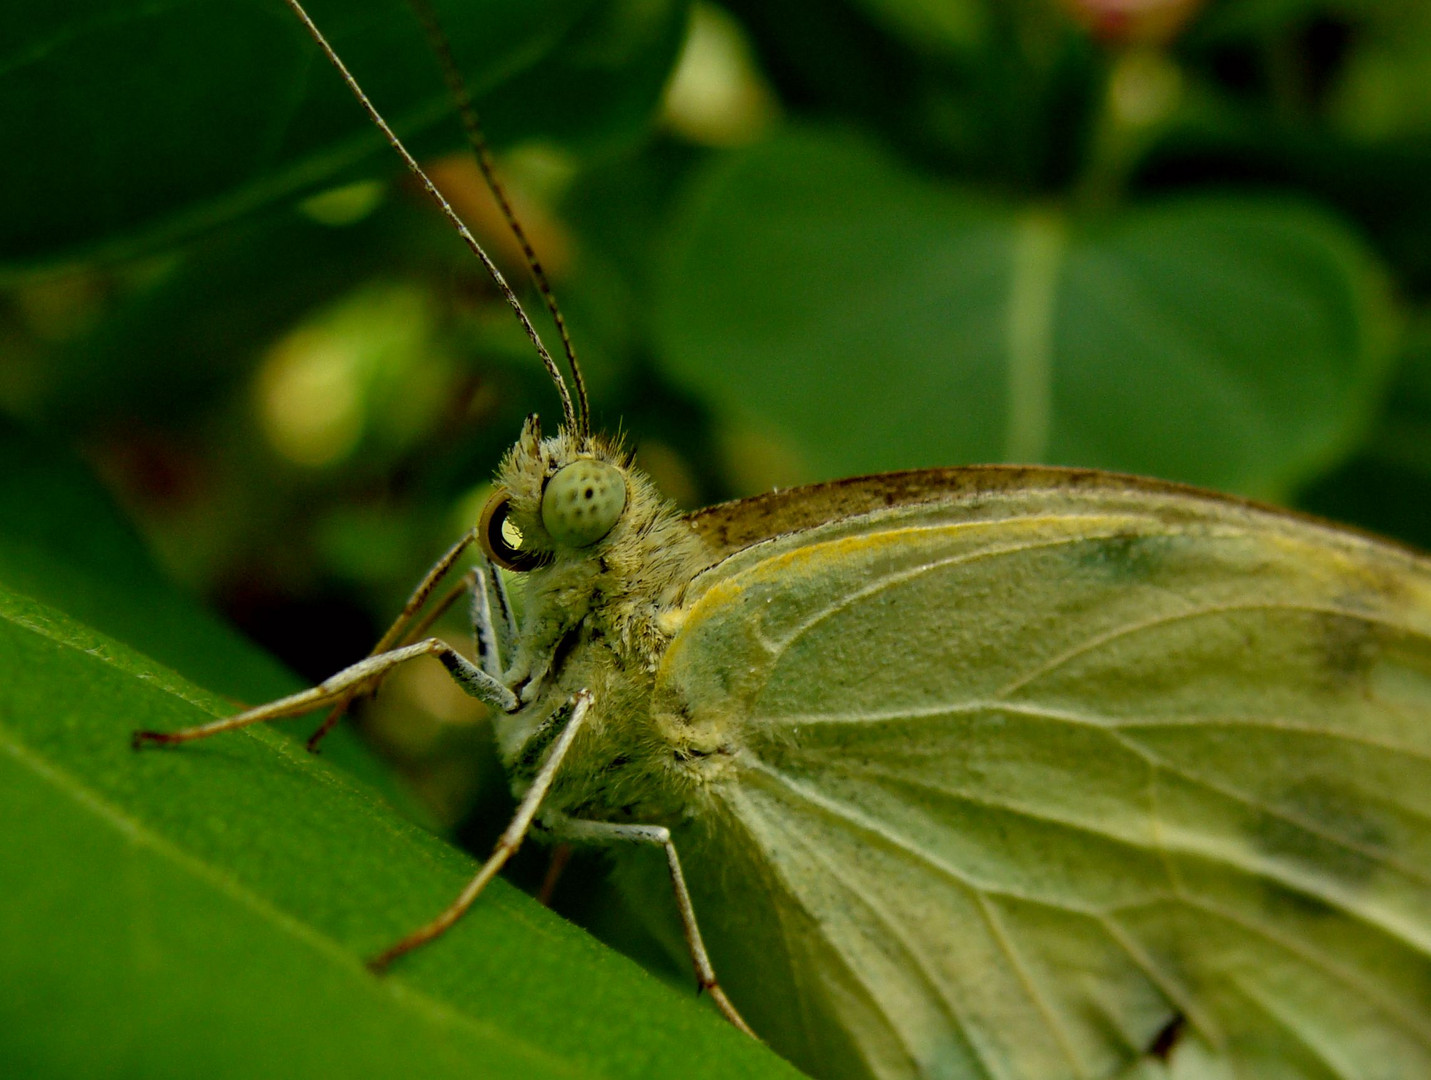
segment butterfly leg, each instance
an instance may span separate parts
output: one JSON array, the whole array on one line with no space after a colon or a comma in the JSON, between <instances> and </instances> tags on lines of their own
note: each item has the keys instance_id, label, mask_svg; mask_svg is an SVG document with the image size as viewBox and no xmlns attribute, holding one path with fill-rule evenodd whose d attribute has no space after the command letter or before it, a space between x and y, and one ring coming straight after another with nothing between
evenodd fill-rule
<instances>
[{"instance_id":1,"label":"butterfly leg","mask_svg":"<svg viewBox=\"0 0 1431 1080\"><path fill-rule=\"evenodd\" d=\"M315 687L239 713L204 724L174 732L136 731L132 740L136 748L149 744L170 744L186 742L268 720L300 714L349 697L399 664L421 656L436 656L464 691L495 708L513 712L519 706L515 695L499 680L482 670L439 639L429 638L420 642L371 656L339 672Z\"/></svg>"},{"instance_id":2,"label":"butterfly leg","mask_svg":"<svg viewBox=\"0 0 1431 1080\"><path fill-rule=\"evenodd\" d=\"M717 980L700 932L677 852L669 830L660 825L638 825L569 819L554 824L552 831L560 839L586 843L602 844L616 842L632 842L661 847L664 851L686 941L700 989L708 993L726 1019L739 1029L754 1038L758 1038L729 1000Z\"/></svg>"},{"instance_id":3,"label":"butterfly leg","mask_svg":"<svg viewBox=\"0 0 1431 1080\"><path fill-rule=\"evenodd\" d=\"M382 972L396 959L443 934L460 918L521 845L567 753L583 725L592 701L591 695L585 690L573 696L568 706L565 725L521 800L511 821L498 840L490 856L458 897L436 918L369 961L368 967L376 972Z\"/></svg>"},{"instance_id":4,"label":"butterfly leg","mask_svg":"<svg viewBox=\"0 0 1431 1080\"><path fill-rule=\"evenodd\" d=\"M511 607L500 574L490 562L483 558L478 566L469 569L455 585L429 609L422 619L410 628L401 640L403 645L411 644L425 636L430 628L464 594L469 595L469 616L478 666L493 678L500 678L505 657L510 653L515 631ZM380 643L386 648L393 644L391 630ZM407 620L404 614L394 628ZM367 691L376 692L376 685Z\"/></svg>"},{"instance_id":5,"label":"butterfly leg","mask_svg":"<svg viewBox=\"0 0 1431 1080\"><path fill-rule=\"evenodd\" d=\"M424 606L434 590L478 536L474 528L465 533L433 566L419 583L395 620L370 651L369 656L373 657L390 650L406 632L409 624L420 609ZM320 743L336 725L354 700L363 693L370 693L376 690L378 679L368 686L356 686L336 701L333 707L320 725L310 736L305 745L308 750L316 753ZM410 638L419 637L425 630L462 593L460 588L447 595L435 608L411 633Z\"/></svg>"},{"instance_id":6,"label":"butterfly leg","mask_svg":"<svg viewBox=\"0 0 1431 1080\"><path fill-rule=\"evenodd\" d=\"M479 663L488 674L500 679L506 661L512 654L516 628L512 609L500 571L486 558L472 572L469 615L474 641L474 649Z\"/></svg>"}]
</instances>

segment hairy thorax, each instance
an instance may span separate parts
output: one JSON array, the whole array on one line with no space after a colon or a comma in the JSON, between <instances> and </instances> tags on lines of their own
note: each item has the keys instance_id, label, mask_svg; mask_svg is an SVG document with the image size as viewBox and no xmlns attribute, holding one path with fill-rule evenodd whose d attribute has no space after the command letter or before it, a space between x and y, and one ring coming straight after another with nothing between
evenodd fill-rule
<instances>
[{"instance_id":1,"label":"hairy thorax","mask_svg":"<svg viewBox=\"0 0 1431 1080\"><path fill-rule=\"evenodd\" d=\"M696 721L679 697L656 689L662 656L681 632L688 583L711 560L699 538L668 505L652 496L647 514L637 516L630 534L595 557L559 561L527 576L520 652L509 666L508 680L523 701L522 709L497 721L499 748L518 796L525 790L560 730L564 710L575 694L584 689L592 694L592 710L545 803L545 813L585 819L676 825L700 809L732 759L730 733Z\"/></svg>"}]
</instances>

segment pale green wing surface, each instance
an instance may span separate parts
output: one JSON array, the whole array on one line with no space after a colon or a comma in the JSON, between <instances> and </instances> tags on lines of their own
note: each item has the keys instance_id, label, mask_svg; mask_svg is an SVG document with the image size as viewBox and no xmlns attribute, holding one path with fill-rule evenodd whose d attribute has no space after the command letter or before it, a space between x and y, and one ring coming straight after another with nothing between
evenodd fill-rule
<instances>
[{"instance_id":1,"label":"pale green wing surface","mask_svg":"<svg viewBox=\"0 0 1431 1080\"><path fill-rule=\"evenodd\" d=\"M821 1076L1349 1078L1431 1077L1431 566L1419 556L1350 532L1235 502L1117 478L1025 483L873 512L755 544L703 574L658 675L657 720L725 732L707 827L686 829L687 871L718 970L740 1006L776 1047Z\"/></svg>"}]
</instances>

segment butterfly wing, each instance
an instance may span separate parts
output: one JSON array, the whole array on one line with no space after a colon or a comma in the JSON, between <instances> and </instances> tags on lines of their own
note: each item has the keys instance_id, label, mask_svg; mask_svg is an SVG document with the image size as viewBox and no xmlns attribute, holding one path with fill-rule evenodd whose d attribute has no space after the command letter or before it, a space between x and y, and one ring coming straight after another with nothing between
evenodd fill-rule
<instances>
[{"instance_id":1,"label":"butterfly wing","mask_svg":"<svg viewBox=\"0 0 1431 1080\"><path fill-rule=\"evenodd\" d=\"M1121 478L1037 472L1003 483L867 512L749 545L704 573L657 676L657 716L725 733L707 807L681 836L698 912L723 979L751 1020L781 1051L820 1076L1051 1078L1158 1074L1242 1077L1424 1077L1431 1072L1431 568L1423 558L1358 534L1229 500Z\"/></svg>"}]
</instances>

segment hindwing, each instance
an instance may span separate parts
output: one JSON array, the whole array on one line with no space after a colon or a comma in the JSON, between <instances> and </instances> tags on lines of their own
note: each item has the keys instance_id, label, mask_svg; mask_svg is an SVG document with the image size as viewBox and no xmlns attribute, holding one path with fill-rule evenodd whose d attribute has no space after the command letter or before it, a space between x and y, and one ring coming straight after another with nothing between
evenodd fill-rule
<instances>
[{"instance_id":1,"label":"hindwing","mask_svg":"<svg viewBox=\"0 0 1431 1080\"><path fill-rule=\"evenodd\" d=\"M858 513L747 545L701 575L658 673L656 701L667 722L709 725L729 735L707 810L682 838L699 918L734 999L776 1047L821 1076L1092 1078L1195 1054L1234 1077L1428 1077L1431 1068L1431 570L1422 557L1356 533L1226 499L1112 477L1070 486L1043 470L1017 482Z\"/></svg>"}]
</instances>

